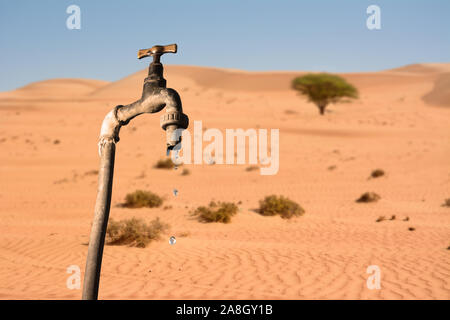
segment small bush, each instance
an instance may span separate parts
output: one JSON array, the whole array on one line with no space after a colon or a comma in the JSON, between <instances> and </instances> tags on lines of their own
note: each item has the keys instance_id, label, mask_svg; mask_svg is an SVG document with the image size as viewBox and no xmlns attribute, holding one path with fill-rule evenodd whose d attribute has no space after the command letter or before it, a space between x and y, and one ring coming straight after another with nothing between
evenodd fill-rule
<instances>
[{"instance_id":1,"label":"small bush","mask_svg":"<svg viewBox=\"0 0 450 320\"><path fill-rule=\"evenodd\" d=\"M444 202L442 206L446 207L450 207L450 198L447 198Z\"/></svg>"},{"instance_id":2,"label":"small bush","mask_svg":"<svg viewBox=\"0 0 450 320\"><path fill-rule=\"evenodd\" d=\"M385 174L384 170L380 169L376 169L371 172L371 177L373 178L377 178L385 175Z\"/></svg>"},{"instance_id":3,"label":"small bush","mask_svg":"<svg viewBox=\"0 0 450 320\"><path fill-rule=\"evenodd\" d=\"M184 231L186 232L182 232L178 234L178 237L187 237L191 235L192 234L188 231Z\"/></svg>"},{"instance_id":4,"label":"small bush","mask_svg":"<svg viewBox=\"0 0 450 320\"><path fill-rule=\"evenodd\" d=\"M166 231L169 227L169 225L160 221L158 217L147 224L141 219L134 218L118 221L111 219L108 225L106 237L107 236L106 243L109 245L128 245L134 247L144 248L153 240L159 239L161 233Z\"/></svg>"},{"instance_id":5,"label":"small bush","mask_svg":"<svg viewBox=\"0 0 450 320\"><path fill-rule=\"evenodd\" d=\"M217 202L211 201L208 207L204 206L199 206L193 213L193 215L196 215L200 221L205 222L218 222L227 223L231 222L231 217L235 215L238 211L238 207L234 203L226 202Z\"/></svg>"},{"instance_id":6,"label":"small bush","mask_svg":"<svg viewBox=\"0 0 450 320\"><path fill-rule=\"evenodd\" d=\"M97 170L92 170L85 172L84 176L85 175L87 176L90 175L98 175L99 171Z\"/></svg>"},{"instance_id":7,"label":"small bush","mask_svg":"<svg viewBox=\"0 0 450 320\"><path fill-rule=\"evenodd\" d=\"M356 202L363 203L375 202L379 200L381 197L377 194L373 192L367 192L363 194L362 193L361 197L356 200Z\"/></svg>"},{"instance_id":8,"label":"small bush","mask_svg":"<svg viewBox=\"0 0 450 320\"><path fill-rule=\"evenodd\" d=\"M294 216L299 216L304 215L305 211L300 205L293 201L288 198L281 196L277 197L276 195L265 196L264 200L260 200L259 205L258 213L262 215L269 216L280 215L281 217L286 219L291 218Z\"/></svg>"},{"instance_id":9,"label":"small bush","mask_svg":"<svg viewBox=\"0 0 450 320\"><path fill-rule=\"evenodd\" d=\"M378 217L379 218L375 221L377 222L381 222L385 220L386 220L385 216L382 216Z\"/></svg>"},{"instance_id":10,"label":"small bush","mask_svg":"<svg viewBox=\"0 0 450 320\"><path fill-rule=\"evenodd\" d=\"M155 168L162 169L171 169L175 167L175 165L172 160L171 158L165 158L167 159L162 159L158 160L156 164L155 163Z\"/></svg>"},{"instance_id":11,"label":"small bush","mask_svg":"<svg viewBox=\"0 0 450 320\"><path fill-rule=\"evenodd\" d=\"M251 172L249 171L254 171L259 169L259 166L253 165L248 167L247 166L246 171Z\"/></svg>"},{"instance_id":12,"label":"small bush","mask_svg":"<svg viewBox=\"0 0 450 320\"><path fill-rule=\"evenodd\" d=\"M135 192L127 194L125 200L124 207L133 208L150 207L148 208L159 207L163 203L163 199L159 196L155 194L150 191L136 190Z\"/></svg>"},{"instance_id":13,"label":"small bush","mask_svg":"<svg viewBox=\"0 0 450 320\"><path fill-rule=\"evenodd\" d=\"M184 168L181 173L182 176L190 175L190 170L186 168Z\"/></svg>"}]
</instances>

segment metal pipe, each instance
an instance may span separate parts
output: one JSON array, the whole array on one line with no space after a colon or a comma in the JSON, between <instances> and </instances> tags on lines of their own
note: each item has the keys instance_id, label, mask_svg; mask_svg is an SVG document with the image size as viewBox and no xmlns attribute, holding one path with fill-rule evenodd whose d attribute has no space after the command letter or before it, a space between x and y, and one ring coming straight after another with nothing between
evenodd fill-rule
<instances>
[{"instance_id":1,"label":"metal pipe","mask_svg":"<svg viewBox=\"0 0 450 320\"><path fill-rule=\"evenodd\" d=\"M112 140L104 144L101 153L100 168L99 172L98 187L94 218L92 225L89 243L82 297L83 300L97 300L99 287L100 273L105 238L110 209L112 189L115 154L115 144Z\"/></svg>"}]
</instances>

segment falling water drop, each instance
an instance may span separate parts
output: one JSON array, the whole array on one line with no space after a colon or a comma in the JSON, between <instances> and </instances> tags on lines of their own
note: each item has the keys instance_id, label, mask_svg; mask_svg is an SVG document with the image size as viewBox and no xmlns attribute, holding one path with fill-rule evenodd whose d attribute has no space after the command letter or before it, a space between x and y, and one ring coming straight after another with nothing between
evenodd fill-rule
<instances>
[{"instance_id":1,"label":"falling water drop","mask_svg":"<svg viewBox=\"0 0 450 320\"><path fill-rule=\"evenodd\" d=\"M172 246L173 245L176 243L176 239L175 236L171 236L169 240L169 242Z\"/></svg>"}]
</instances>

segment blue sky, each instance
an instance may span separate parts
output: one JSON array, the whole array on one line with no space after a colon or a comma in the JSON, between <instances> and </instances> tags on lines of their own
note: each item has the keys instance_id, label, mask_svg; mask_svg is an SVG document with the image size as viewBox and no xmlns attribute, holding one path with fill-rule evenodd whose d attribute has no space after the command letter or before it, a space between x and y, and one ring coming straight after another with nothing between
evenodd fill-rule
<instances>
[{"instance_id":1,"label":"blue sky","mask_svg":"<svg viewBox=\"0 0 450 320\"><path fill-rule=\"evenodd\" d=\"M450 61L450 0L328 0L265 1L261 0L198 0L160 1L116 0L112 1L90 0L44 0L38 1L10 0L0 0L0 52L1 64L0 91L10 90L34 81L55 78L88 78L115 81L147 66L150 60L138 60L136 56L138 49L150 47L155 44L177 43L180 51L175 55L165 55L163 63L222 67L249 70L312 70L334 72L348 72L380 70L412 63ZM381 30L368 30L366 26L366 7L376 3L381 9ZM81 8L81 30L69 30L66 26L66 8L73 3Z\"/></svg>"}]
</instances>

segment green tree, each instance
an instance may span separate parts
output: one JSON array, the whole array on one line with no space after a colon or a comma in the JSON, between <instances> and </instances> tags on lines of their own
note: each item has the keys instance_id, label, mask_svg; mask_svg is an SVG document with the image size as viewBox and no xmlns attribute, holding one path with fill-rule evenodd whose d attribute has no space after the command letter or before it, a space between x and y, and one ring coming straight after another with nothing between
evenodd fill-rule
<instances>
[{"instance_id":1,"label":"green tree","mask_svg":"<svg viewBox=\"0 0 450 320\"><path fill-rule=\"evenodd\" d=\"M319 109L321 115L324 114L326 106L331 103L336 103L345 98L355 99L358 98L358 92L355 87L339 76L325 73L321 73L317 74L307 74L307 75L295 78L292 82L292 88L298 91L302 94L308 97L309 101L315 103Z\"/></svg>"}]
</instances>

